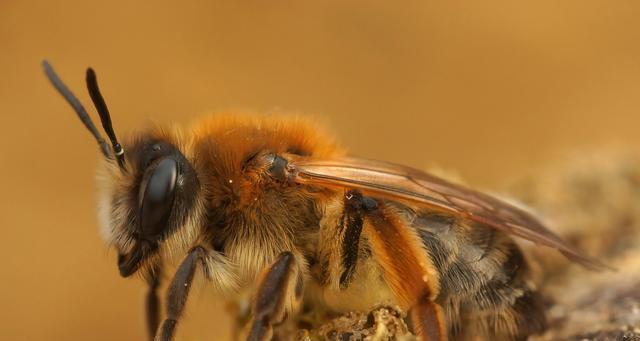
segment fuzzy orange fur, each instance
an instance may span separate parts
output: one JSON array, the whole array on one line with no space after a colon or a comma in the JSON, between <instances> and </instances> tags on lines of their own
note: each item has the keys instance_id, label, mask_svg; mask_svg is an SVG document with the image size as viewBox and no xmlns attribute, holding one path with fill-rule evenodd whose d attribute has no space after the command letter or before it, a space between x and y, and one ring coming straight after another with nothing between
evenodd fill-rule
<instances>
[{"instance_id":1,"label":"fuzzy orange fur","mask_svg":"<svg viewBox=\"0 0 640 341\"><path fill-rule=\"evenodd\" d=\"M380 213L376 212L367 220L364 231L372 247L374 255L384 270L385 279L396 295L402 309L408 310L412 307L421 299L434 299L438 294L438 276L421 242L420 238L415 231L407 226L393 210L383 206Z\"/></svg>"}]
</instances>

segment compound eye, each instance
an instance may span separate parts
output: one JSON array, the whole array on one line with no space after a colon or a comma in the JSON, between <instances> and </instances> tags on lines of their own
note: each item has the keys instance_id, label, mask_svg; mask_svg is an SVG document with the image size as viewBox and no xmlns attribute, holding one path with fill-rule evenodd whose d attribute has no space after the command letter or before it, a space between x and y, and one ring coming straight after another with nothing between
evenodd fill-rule
<instances>
[{"instance_id":1,"label":"compound eye","mask_svg":"<svg viewBox=\"0 0 640 341\"><path fill-rule=\"evenodd\" d=\"M172 158L163 158L156 166L146 185L141 208L141 227L143 237L147 239L154 239L160 236L163 231L167 228L175 197L175 192L178 173L178 162Z\"/></svg>"}]
</instances>

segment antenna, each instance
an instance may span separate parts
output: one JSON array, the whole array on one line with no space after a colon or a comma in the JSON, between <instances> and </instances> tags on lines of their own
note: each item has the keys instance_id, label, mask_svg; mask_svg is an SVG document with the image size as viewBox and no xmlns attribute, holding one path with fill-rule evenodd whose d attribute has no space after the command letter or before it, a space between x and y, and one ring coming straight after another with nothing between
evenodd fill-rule
<instances>
[{"instance_id":1,"label":"antenna","mask_svg":"<svg viewBox=\"0 0 640 341\"><path fill-rule=\"evenodd\" d=\"M124 170L125 159L124 158L124 150L118 141L113 128L110 113L98 86L96 75L92 68L88 68L86 72L86 82L90 96L99 114L103 128L104 129L112 144L114 153L117 159L120 168Z\"/></svg>"},{"instance_id":2,"label":"antenna","mask_svg":"<svg viewBox=\"0 0 640 341\"><path fill-rule=\"evenodd\" d=\"M99 133L87 112L76 96L67 87L58 76L51 65L45 59L42 64L45 73L50 82L72 107L81 121L94 137L97 141L102 153L106 158L110 158L110 148L106 142Z\"/></svg>"}]
</instances>

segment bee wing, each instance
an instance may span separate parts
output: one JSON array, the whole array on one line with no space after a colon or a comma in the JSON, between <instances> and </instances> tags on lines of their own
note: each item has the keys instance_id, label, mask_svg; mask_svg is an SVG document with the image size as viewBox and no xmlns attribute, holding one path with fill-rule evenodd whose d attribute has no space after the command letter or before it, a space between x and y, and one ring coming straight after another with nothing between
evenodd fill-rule
<instances>
[{"instance_id":1,"label":"bee wing","mask_svg":"<svg viewBox=\"0 0 640 341\"><path fill-rule=\"evenodd\" d=\"M410 202L478 222L533 242L557 249L571 260L593 270L611 269L609 266L587 255L565 242L558 236L545 227L539 220L529 213L515 206L485 194L455 184L413 168L385 162L354 158L341 158L329 160L303 160L289 164L289 170L294 176L294 182L305 184L320 185L328 187L357 189L366 194L377 197Z\"/></svg>"}]
</instances>

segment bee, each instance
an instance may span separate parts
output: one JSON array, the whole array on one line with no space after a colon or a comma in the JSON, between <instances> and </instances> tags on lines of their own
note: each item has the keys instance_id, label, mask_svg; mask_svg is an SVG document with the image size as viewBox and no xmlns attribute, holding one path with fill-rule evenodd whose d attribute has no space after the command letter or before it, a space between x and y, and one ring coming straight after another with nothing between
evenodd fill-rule
<instances>
[{"instance_id":1,"label":"bee","mask_svg":"<svg viewBox=\"0 0 640 341\"><path fill-rule=\"evenodd\" d=\"M394 304L407 313L410 324L420 340L474 339L517 340L546 329L543 299L532 282L529 262L514 240L516 236L559 251L568 258L590 269L600 270L608 267L561 240L530 213L491 196L457 185L410 167L349 156L339 145L309 122L298 118L220 115L206 118L189 129L153 127L120 143L114 131L109 111L99 89L95 73L90 67L86 73L87 87L110 144L103 139L84 108L46 61L42 63L49 80L71 105L98 143L103 158L100 179L99 219L107 242L117 250L119 274L125 278L139 273L149 283L146 306L149 337L158 341L173 340L197 271L221 297L232 299L238 292L251 291L251 317L244 329L248 341L268 340L274 337L274 327L295 317L303 305L322 306L336 313L369 309L380 304ZM178 262L167 289L164 319L160 321L159 289L164 269Z\"/></svg>"}]
</instances>

